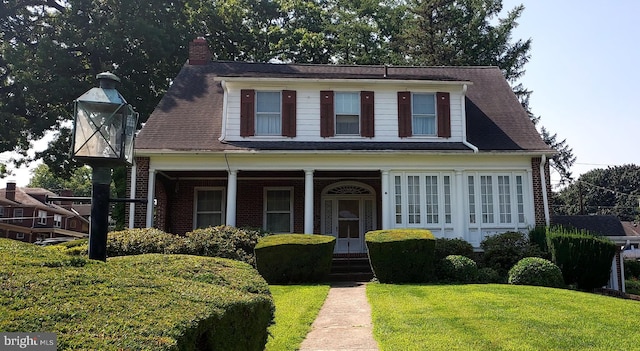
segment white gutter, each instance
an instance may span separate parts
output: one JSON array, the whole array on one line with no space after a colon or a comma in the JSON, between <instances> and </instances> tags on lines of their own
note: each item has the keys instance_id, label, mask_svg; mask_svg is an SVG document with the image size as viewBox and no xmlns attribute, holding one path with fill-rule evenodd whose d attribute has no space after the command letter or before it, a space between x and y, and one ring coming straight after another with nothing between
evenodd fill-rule
<instances>
[{"instance_id":1,"label":"white gutter","mask_svg":"<svg viewBox=\"0 0 640 351\"><path fill-rule=\"evenodd\" d=\"M474 153L478 153L479 151L478 147L472 144L467 140L466 117L466 94L468 86L467 84L463 84L463 86L461 98L461 102L462 110L464 114L462 117L462 125L463 141L462 141L464 145L472 149Z\"/></svg>"},{"instance_id":2,"label":"white gutter","mask_svg":"<svg viewBox=\"0 0 640 351\"><path fill-rule=\"evenodd\" d=\"M550 217L548 197L547 192L547 188L545 170L545 166L547 159L546 154L542 154L540 165L540 172L542 192L544 209L545 220L546 226L550 226Z\"/></svg>"},{"instance_id":3,"label":"white gutter","mask_svg":"<svg viewBox=\"0 0 640 351\"><path fill-rule=\"evenodd\" d=\"M222 120L221 134L218 139L219 141L224 142L226 138L226 134L227 112L228 89L225 79L220 82L224 92L223 95L223 99Z\"/></svg>"},{"instance_id":4,"label":"white gutter","mask_svg":"<svg viewBox=\"0 0 640 351\"><path fill-rule=\"evenodd\" d=\"M241 77L219 76L214 78L214 80L243 83L253 83L257 82L266 83L276 83L280 84L292 82L315 83L329 83L333 84L338 83L347 83L386 84L393 83L405 85L423 85L427 84L448 86L452 86L464 84L469 85L474 83L470 81L452 81L430 80L409 80L382 78L381 79L361 78L350 79L340 78L310 78L288 77Z\"/></svg>"},{"instance_id":5,"label":"white gutter","mask_svg":"<svg viewBox=\"0 0 640 351\"><path fill-rule=\"evenodd\" d=\"M134 162L131 168L130 191L130 199L135 199L136 194L137 172L137 165L134 159ZM129 213L128 224L130 229L133 229L135 224L135 202L130 202L129 205Z\"/></svg>"}]
</instances>

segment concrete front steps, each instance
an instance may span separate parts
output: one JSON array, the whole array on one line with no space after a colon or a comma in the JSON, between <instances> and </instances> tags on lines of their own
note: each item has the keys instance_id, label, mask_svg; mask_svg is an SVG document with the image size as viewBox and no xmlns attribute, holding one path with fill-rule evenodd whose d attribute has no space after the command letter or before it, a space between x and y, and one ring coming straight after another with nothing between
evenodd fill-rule
<instances>
[{"instance_id":1,"label":"concrete front steps","mask_svg":"<svg viewBox=\"0 0 640 351\"><path fill-rule=\"evenodd\" d=\"M355 282L368 282L374 277L367 254L360 254L340 255L336 254L333 258L331 272L329 275L329 281L334 282L354 281Z\"/></svg>"}]
</instances>

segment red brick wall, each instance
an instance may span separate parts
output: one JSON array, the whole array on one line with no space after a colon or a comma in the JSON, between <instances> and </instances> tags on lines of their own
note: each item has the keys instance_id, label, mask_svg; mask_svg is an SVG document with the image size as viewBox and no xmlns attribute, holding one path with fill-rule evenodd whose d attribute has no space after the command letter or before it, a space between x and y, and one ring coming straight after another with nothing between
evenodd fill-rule
<instances>
[{"instance_id":1,"label":"red brick wall","mask_svg":"<svg viewBox=\"0 0 640 351\"><path fill-rule=\"evenodd\" d=\"M140 199L147 199L149 172L149 157L135 157L136 167L136 181L135 198ZM146 228L146 215L147 205L143 203L135 203L134 220L134 228ZM127 171L126 193L128 198L131 193L130 183L131 181L131 167L129 167ZM128 226L129 216L129 206L125 205L125 220L126 226Z\"/></svg>"},{"instance_id":2,"label":"red brick wall","mask_svg":"<svg viewBox=\"0 0 640 351\"><path fill-rule=\"evenodd\" d=\"M532 177L535 217L535 224L538 226L545 226L546 224L545 219L543 194L541 190L542 184L540 173L540 169L541 157L536 157L531 159L532 171ZM551 201L552 191L550 179L549 163L547 159L545 166L545 172L547 196L548 201ZM548 210L551 211L551 206Z\"/></svg>"}]
</instances>

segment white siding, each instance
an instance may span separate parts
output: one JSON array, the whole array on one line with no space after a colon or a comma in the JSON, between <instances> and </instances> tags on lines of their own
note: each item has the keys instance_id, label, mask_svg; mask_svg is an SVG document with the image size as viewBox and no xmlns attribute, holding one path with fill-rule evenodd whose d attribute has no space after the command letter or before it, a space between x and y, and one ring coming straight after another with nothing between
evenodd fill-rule
<instances>
[{"instance_id":1,"label":"white siding","mask_svg":"<svg viewBox=\"0 0 640 351\"><path fill-rule=\"evenodd\" d=\"M226 127L225 140L278 140L311 141L373 141L369 138L346 136L340 136L329 138L320 137L320 90L349 91L374 91L375 107L375 136L374 141L387 142L423 142L427 141L448 142L461 142L463 138L463 116L461 87L441 86L442 87L432 86L421 88L394 85L388 86L335 86L316 84L285 85L279 86L270 85L261 87L243 84L228 84ZM295 139L275 136L257 136L246 138L240 137L240 89L271 90L297 90L297 131ZM450 92L451 138L423 137L398 138L397 91L431 92L446 91Z\"/></svg>"}]
</instances>

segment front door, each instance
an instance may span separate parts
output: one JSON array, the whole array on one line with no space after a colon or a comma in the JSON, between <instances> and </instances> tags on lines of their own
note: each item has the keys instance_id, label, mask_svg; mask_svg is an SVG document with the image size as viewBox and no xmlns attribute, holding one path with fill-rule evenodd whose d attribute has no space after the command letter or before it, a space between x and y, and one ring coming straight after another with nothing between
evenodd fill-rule
<instances>
[{"instance_id":1,"label":"front door","mask_svg":"<svg viewBox=\"0 0 640 351\"><path fill-rule=\"evenodd\" d=\"M336 236L336 243L334 253L343 254L366 253L366 247L364 236L366 232L376 229L375 208L375 194L371 188L361 183L348 181L333 184L324 189L322 199L322 234Z\"/></svg>"},{"instance_id":2,"label":"front door","mask_svg":"<svg viewBox=\"0 0 640 351\"><path fill-rule=\"evenodd\" d=\"M361 222L360 200L356 199L337 199L337 213L335 218L337 219L337 232L336 253L358 253L363 252L363 237Z\"/></svg>"}]
</instances>

